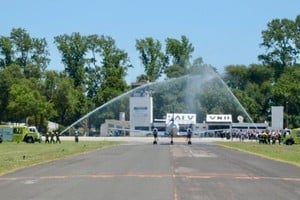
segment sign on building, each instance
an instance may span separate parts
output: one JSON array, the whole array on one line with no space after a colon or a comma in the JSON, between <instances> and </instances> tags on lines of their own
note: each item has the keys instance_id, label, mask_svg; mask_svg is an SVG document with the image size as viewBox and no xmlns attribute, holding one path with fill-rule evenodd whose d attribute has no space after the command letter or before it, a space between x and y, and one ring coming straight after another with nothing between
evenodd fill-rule
<instances>
[{"instance_id":1,"label":"sign on building","mask_svg":"<svg viewBox=\"0 0 300 200\"><path fill-rule=\"evenodd\" d=\"M232 115L228 114L208 114L206 117L206 122L230 122L231 124L232 120Z\"/></svg>"},{"instance_id":2,"label":"sign on building","mask_svg":"<svg viewBox=\"0 0 300 200\"><path fill-rule=\"evenodd\" d=\"M167 113L166 120L166 124L170 122L172 119L173 117L174 119L174 121L179 124L196 124L196 114L188 113Z\"/></svg>"}]
</instances>

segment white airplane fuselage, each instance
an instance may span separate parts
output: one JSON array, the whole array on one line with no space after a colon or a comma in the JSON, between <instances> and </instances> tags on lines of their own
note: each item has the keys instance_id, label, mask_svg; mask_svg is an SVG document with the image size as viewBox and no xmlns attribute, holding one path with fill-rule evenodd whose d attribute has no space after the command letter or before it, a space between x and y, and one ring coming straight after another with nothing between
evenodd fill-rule
<instances>
[{"instance_id":1,"label":"white airplane fuselage","mask_svg":"<svg viewBox=\"0 0 300 200\"><path fill-rule=\"evenodd\" d=\"M179 125L173 121L170 121L166 126L166 132L172 137L176 137L179 131Z\"/></svg>"}]
</instances>

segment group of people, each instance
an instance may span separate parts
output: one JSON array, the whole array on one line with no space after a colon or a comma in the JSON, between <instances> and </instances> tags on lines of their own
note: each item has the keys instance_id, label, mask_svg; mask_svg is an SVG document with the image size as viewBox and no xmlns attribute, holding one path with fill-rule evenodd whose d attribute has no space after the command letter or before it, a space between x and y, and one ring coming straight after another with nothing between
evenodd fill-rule
<instances>
[{"instance_id":1,"label":"group of people","mask_svg":"<svg viewBox=\"0 0 300 200\"><path fill-rule=\"evenodd\" d=\"M61 143L61 140L60 140L58 131L48 131L45 136L45 143L50 143L48 144L53 143Z\"/></svg>"},{"instance_id":2,"label":"group of people","mask_svg":"<svg viewBox=\"0 0 300 200\"><path fill-rule=\"evenodd\" d=\"M263 131L258 135L258 139L259 143L268 144L275 144L277 140L279 144L281 144L282 136L281 137L281 132L279 131Z\"/></svg>"},{"instance_id":3,"label":"group of people","mask_svg":"<svg viewBox=\"0 0 300 200\"><path fill-rule=\"evenodd\" d=\"M240 141L243 141L247 139L250 140L255 140L262 144L275 144L277 141L279 145L280 143L281 145L282 140L285 135L279 130L275 131L276 130L266 130L268 129L260 131L256 130L243 130L245 131L240 130L236 130L231 133L233 138L239 138Z\"/></svg>"}]
</instances>

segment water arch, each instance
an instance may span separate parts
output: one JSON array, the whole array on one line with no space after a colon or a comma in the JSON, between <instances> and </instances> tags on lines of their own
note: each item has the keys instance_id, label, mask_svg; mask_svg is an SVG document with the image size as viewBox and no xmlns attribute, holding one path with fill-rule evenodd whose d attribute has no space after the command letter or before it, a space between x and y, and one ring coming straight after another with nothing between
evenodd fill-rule
<instances>
[{"instance_id":1,"label":"water arch","mask_svg":"<svg viewBox=\"0 0 300 200\"><path fill-rule=\"evenodd\" d=\"M254 124L248 113L217 73L210 67L203 67L198 72L180 77L157 82L149 83L142 85L127 92L113 99L88 113L66 128L61 134L66 135L74 135L75 131L79 131L81 135L88 135L107 136L115 128L120 130L124 128L129 129L141 129L130 127L132 120L141 120L144 116L147 121L151 117L151 123L149 120L149 127L152 127L155 119L165 119L167 113L193 113L196 115L197 123L202 123L206 121L206 117L211 114L222 115L231 115L233 122L240 118L247 122ZM132 105L132 98L150 98L152 102L148 102L150 107L138 105L139 106ZM102 125L109 121L115 123L114 127L106 127L106 129L101 129ZM133 113L137 116L133 119Z\"/></svg>"}]
</instances>

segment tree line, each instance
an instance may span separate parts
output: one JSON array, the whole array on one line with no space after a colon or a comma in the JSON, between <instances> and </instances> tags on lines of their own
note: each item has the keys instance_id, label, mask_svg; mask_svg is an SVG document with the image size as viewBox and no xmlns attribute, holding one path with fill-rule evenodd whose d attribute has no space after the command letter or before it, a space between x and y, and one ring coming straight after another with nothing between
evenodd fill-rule
<instances>
[{"instance_id":1,"label":"tree line","mask_svg":"<svg viewBox=\"0 0 300 200\"><path fill-rule=\"evenodd\" d=\"M86 113L96 108L115 97L129 90L131 86L126 83L125 78L129 68L133 67L130 61L128 53L118 47L115 40L109 36L99 35L82 35L78 32L70 34L65 34L54 37L54 42L61 56L61 60L65 68L60 72L48 69L50 61L50 54L46 38L34 38L23 28L13 28L9 36L0 36L0 121L22 122L25 118L29 124L38 126L40 130L45 130L47 120L53 121L65 126L70 124ZM300 79L299 57L300 41L300 15L293 20L287 19L275 19L268 23L266 30L262 30L262 41L260 46L265 49L265 53L257 56L261 63L247 66L243 65L231 65L225 67L225 71L222 75L223 79L248 112L254 121L266 121L270 113L270 107L274 105L281 105L285 107L285 114L289 127L295 127L300 125L299 107L300 95L300 87L298 83ZM135 46L144 69L144 73L136 77L137 82L144 81L155 81L162 77L166 79L177 77L197 71L206 65L200 56L192 61L192 55L194 47L187 37L183 35L179 39L173 38L166 38L164 43L151 37L136 40Z\"/></svg>"}]
</instances>

